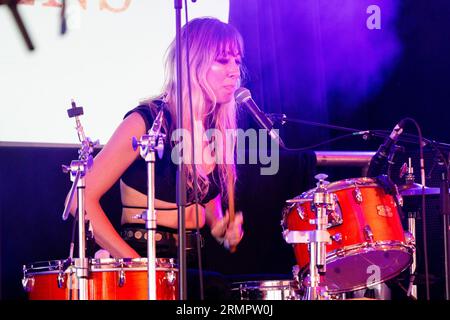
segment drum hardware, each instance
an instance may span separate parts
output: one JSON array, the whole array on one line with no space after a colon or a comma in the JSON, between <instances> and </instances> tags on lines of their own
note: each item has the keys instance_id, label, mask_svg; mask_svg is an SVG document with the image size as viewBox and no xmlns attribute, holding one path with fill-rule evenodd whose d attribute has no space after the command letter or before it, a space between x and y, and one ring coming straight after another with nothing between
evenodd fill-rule
<instances>
[{"instance_id":1,"label":"drum hardware","mask_svg":"<svg viewBox=\"0 0 450 320\"><path fill-rule=\"evenodd\" d=\"M399 191L398 187L395 183L394 185L395 193L395 197L397 204L401 207L403 207L404 203L403 197L402 196Z\"/></svg>"},{"instance_id":2,"label":"drum hardware","mask_svg":"<svg viewBox=\"0 0 450 320\"><path fill-rule=\"evenodd\" d=\"M63 220L67 220L75 192L77 189L78 227L78 241L79 257L77 261L78 265L76 271L79 292L78 296L80 300L88 300L87 294L88 262L86 255L86 241L85 208L85 197L84 193L85 187L85 175L93 167L93 159L92 155L94 148L99 145L99 140L93 142L90 138L85 136L84 130L78 117L83 114L83 107L77 107L73 99L70 107L67 111L69 118L75 118L76 122L76 126L77 134L82 146L78 152L80 158L71 162L70 166L63 165L62 168L65 173L70 173L70 179L73 183L69 193L69 198L67 202L62 216ZM69 259L73 259L73 243L72 241Z\"/></svg>"},{"instance_id":3,"label":"drum hardware","mask_svg":"<svg viewBox=\"0 0 450 320\"><path fill-rule=\"evenodd\" d=\"M411 190L418 190L422 193L425 189L422 185L415 183L414 169L412 166L412 162L410 156L408 159L408 166L405 162L402 166L400 172L400 178L405 177L405 185L400 188L402 195L412 195ZM417 257L415 251L412 256L413 260L411 265L409 269L410 279L408 288L407 292L407 296L412 298L417 299L418 295L417 290L417 286L415 283L415 277L417 265ZM410 237L406 240L413 241L415 246L416 228L416 213L408 212L408 232ZM432 189L427 187L426 187L426 189Z\"/></svg>"},{"instance_id":4,"label":"drum hardware","mask_svg":"<svg viewBox=\"0 0 450 320\"><path fill-rule=\"evenodd\" d=\"M165 279L167 280L170 285L174 285L175 283L176 278L175 271L173 270L169 271L167 271L165 275Z\"/></svg>"},{"instance_id":5,"label":"drum hardware","mask_svg":"<svg viewBox=\"0 0 450 320\"><path fill-rule=\"evenodd\" d=\"M286 200L286 203L301 203L310 202L313 200L311 199L305 199L299 198L296 198L292 199Z\"/></svg>"},{"instance_id":6,"label":"drum hardware","mask_svg":"<svg viewBox=\"0 0 450 320\"><path fill-rule=\"evenodd\" d=\"M329 217L328 228L330 228L341 225L345 222L343 220L342 211L337 197L334 193L332 196L333 197L334 205L334 210L329 212Z\"/></svg>"},{"instance_id":7,"label":"drum hardware","mask_svg":"<svg viewBox=\"0 0 450 320\"><path fill-rule=\"evenodd\" d=\"M363 197L361 191L358 187L356 183L355 184L354 186L355 188L353 192L353 194L357 203L361 204L363 201Z\"/></svg>"},{"instance_id":8,"label":"drum hardware","mask_svg":"<svg viewBox=\"0 0 450 320\"><path fill-rule=\"evenodd\" d=\"M327 192L326 186L330 183L326 181L327 175L323 174L319 174L314 177L318 180L317 186L313 194L313 201L311 207L316 213L316 219L309 219L309 223L316 226L316 229L309 231L289 231L289 229L284 231L284 235L286 243L307 243L308 247L310 263L309 264L309 274L307 279L305 278L303 284L305 288L305 293L304 298L307 300L325 300L329 298L327 294L328 290L323 284L323 279L326 273L326 244L331 242L331 238L329 233L326 229L328 228L328 215L335 209L335 196Z\"/></svg>"},{"instance_id":9,"label":"drum hardware","mask_svg":"<svg viewBox=\"0 0 450 320\"><path fill-rule=\"evenodd\" d=\"M367 242L373 243L374 241L374 236L372 231L369 225L366 225L363 229L365 238Z\"/></svg>"},{"instance_id":10,"label":"drum hardware","mask_svg":"<svg viewBox=\"0 0 450 320\"><path fill-rule=\"evenodd\" d=\"M161 108L154 120L153 124L146 135L143 135L139 141L134 136L132 139L132 146L135 152L139 146L141 157L145 159L147 166L147 185L148 189L147 200L147 209L138 217L144 220L147 232L147 254L148 262L147 266L148 278L148 300L156 300L156 241L155 236L157 224L156 222L155 201L155 163L156 159L155 152L158 152L159 159L161 159L164 151L164 140L166 136L161 130L164 117L164 113L163 108Z\"/></svg>"},{"instance_id":11,"label":"drum hardware","mask_svg":"<svg viewBox=\"0 0 450 320\"><path fill-rule=\"evenodd\" d=\"M124 271L122 267L121 268L119 271L118 278L119 282L117 283L119 283L119 287L123 287L125 285L126 281L125 271Z\"/></svg>"},{"instance_id":12,"label":"drum hardware","mask_svg":"<svg viewBox=\"0 0 450 320\"><path fill-rule=\"evenodd\" d=\"M299 207L297 207L297 212L300 218L303 220L305 219L305 214L303 208Z\"/></svg>"},{"instance_id":13,"label":"drum hardware","mask_svg":"<svg viewBox=\"0 0 450 320\"><path fill-rule=\"evenodd\" d=\"M415 246L403 229L393 195L385 191L376 179L363 177L349 179L333 182L327 185L327 192L335 195L334 202L335 213L342 217L343 224L328 227L330 241L326 247L327 253L327 270L324 282L328 289L329 295L344 293L367 288L368 270L373 265L380 266L380 279L376 282L381 283L394 277L410 266ZM302 279L306 278L309 262L308 239L310 239L308 232L314 230L308 221L316 219L312 202L305 199L313 199L316 189L311 189L289 201L283 209L282 225L284 238L288 243L292 243ZM353 194L356 185L365 200L359 204ZM302 220L298 214L298 207L301 207L306 219ZM377 205L381 208L383 214L378 214ZM330 221L333 215L329 214Z\"/></svg>"},{"instance_id":14,"label":"drum hardware","mask_svg":"<svg viewBox=\"0 0 450 320\"><path fill-rule=\"evenodd\" d=\"M333 235L332 234L331 239L334 241L338 243L340 243L342 240L342 235L341 233L337 233Z\"/></svg>"},{"instance_id":15,"label":"drum hardware","mask_svg":"<svg viewBox=\"0 0 450 320\"><path fill-rule=\"evenodd\" d=\"M22 286L24 290L26 293L30 293L32 290L34 286L35 281L34 277L27 277L26 274L26 269L24 265L23 268L24 275L22 279Z\"/></svg>"},{"instance_id":16,"label":"drum hardware","mask_svg":"<svg viewBox=\"0 0 450 320\"><path fill-rule=\"evenodd\" d=\"M64 271L60 271L58 274L57 279L57 284L58 288L63 288L65 283Z\"/></svg>"}]
</instances>

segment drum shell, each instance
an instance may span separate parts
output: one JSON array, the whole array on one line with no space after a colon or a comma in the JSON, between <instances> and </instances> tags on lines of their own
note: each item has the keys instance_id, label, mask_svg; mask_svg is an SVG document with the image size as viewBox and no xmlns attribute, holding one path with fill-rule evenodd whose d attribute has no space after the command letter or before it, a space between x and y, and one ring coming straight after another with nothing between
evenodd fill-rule
<instances>
[{"instance_id":1,"label":"drum shell","mask_svg":"<svg viewBox=\"0 0 450 320\"><path fill-rule=\"evenodd\" d=\"M129 259L125 263L115 259L98 259L90 261L87 283L88 300L148 300L147 268L146 259ZM59 268L61 261L48 261L46 267L42 267L46 262L37 263L41 266L36 269L35 264L24 267L24 286L30 300L78 300L76 267L72 266L63 272ZM156 276L156 300L178 300L178 270L169 259L157 259Z\"/></svg>"}]
</instances>

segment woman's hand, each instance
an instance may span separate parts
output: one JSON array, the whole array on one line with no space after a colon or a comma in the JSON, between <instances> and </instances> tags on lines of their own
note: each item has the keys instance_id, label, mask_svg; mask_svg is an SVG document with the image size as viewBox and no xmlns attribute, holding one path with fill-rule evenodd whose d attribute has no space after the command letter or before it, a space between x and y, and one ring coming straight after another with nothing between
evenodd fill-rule
<instances>
[{"instance_id":1,"label":"woman's hand","mask_svg":"<svg viewBox=\"0 0 450 320\"><path fill-rule=\"evenodd\" d=\"M214 227L212 227L211 232L212 236L221 244L223 244L225 248L229 249L233 247L237 246L243 237L244 232L242 227L243 223L243 217L242 212L236 212L234 220L230 222L228 209L224 217L215 223Z\"/></svg>"}]
</instances>

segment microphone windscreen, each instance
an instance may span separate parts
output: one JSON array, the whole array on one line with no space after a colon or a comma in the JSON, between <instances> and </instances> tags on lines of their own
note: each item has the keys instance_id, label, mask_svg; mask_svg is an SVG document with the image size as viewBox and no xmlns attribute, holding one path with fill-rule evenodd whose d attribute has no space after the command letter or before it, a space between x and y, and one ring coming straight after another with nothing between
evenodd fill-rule
<instances>
[{"instance_id":1,"label":"microphone windscreen","mask_svg":"<svg viewBox=\"0 0 450 320\"><path fill-rule=\"evenodd\" d=\"M251 94L249 90L248 89L244 87L241 87L236 90L234 95L235 97L235 101L239 104L250 98L251 98Z\"/></svg>"}]
</instances>

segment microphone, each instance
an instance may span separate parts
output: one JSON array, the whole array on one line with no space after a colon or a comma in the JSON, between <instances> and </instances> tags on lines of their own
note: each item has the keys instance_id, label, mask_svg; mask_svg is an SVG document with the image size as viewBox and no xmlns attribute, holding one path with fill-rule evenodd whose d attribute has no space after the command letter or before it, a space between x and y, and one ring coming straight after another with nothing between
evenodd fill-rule
<instances>
[{"instance_id":1,"label":"microphone","mask_svg":"<svg viewBox=\"0 0 450 320\"><path fill-rule=\"evenodd\" d=\"M374 156L372 157L367 174L368 177L374 177L378 176L384 172L391 156L394 147L397 141L403 130L405 124L405 120L403 119L396 125L391 133L384 142L379 148Z\"/></svg>"},{"instance_id":2,"label":"microphone","mask_svg":"<svg viewBox=\"0 0 450 320\"><path fill-rule=\"evenodd\" d=\"M159 158L162 159L163 154L164 150L164 144L163 137L161 137L166 135L160 133L162 132L161 131L162 125L164 118L164 112L162 107L154 120L152 127L149 129L148 134L153 136L158 139L157 144L155 148L157 152Z\"/></svg>"},{"instance_id":3,"label":"microphone","mask_svg":"<svg viewBox=\"0 0 450 320\"><path fill-rule=\"evenodd\" d=\"M62 35L66 34L67 30L67 25L66 8L66 0L63 0L61 6L60 19L60 34Z\"/></svg>"},{"instance_id":4,"label":"microphone","mask_svg":"<svg viewBox=\"0 0 450 320\"><path fill-rule=\"evenodd\" d=\"M258 124L262 128L267 130L272 139L278 142L281 147L285 147L284 143L281 138L278 134L273 128L273 124L271 120L261 111L253 99L252 99L250 91L247 88L241 87L236 90L235 95L235 99L236 103L240 105L244 105Z\"/></svg>"}]
</instances>

